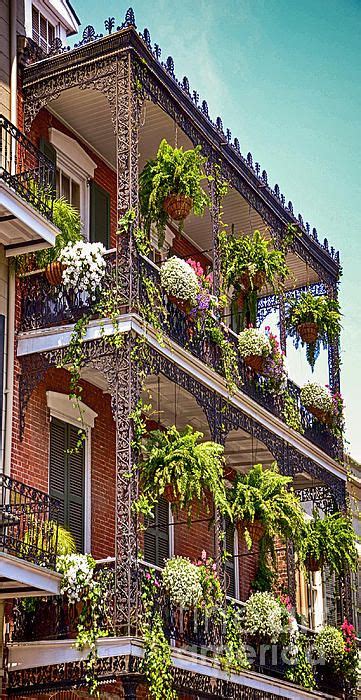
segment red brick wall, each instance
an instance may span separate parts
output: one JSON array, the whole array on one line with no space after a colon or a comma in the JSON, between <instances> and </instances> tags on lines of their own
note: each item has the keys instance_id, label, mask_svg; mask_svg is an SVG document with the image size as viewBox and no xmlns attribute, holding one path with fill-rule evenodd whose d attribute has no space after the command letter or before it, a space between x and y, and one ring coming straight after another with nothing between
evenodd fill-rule
<instances>
[{"instance_id":1,"label":"red brick wall","mask_svg":"<svg viewBox=\"0 0 361 700\"><path fill-rule=\"evenodd\" d=\"M116 173L86 144L53 115L44 108L39 111L33 122L28 136L38 147L40 142L40 138L49 139L48 128L53 127L77 141L97 165L94 174L94 179L96 183L110 194L110 201L111 243L111 247L115 247L116 243L117 217L117 188Z\"/></svg>"},{"instance_id":2,"label":"red brick wall","mask_svg":"<svg viewBox=\"0 0 361 700\"><path fill-rule=\"evenodd\" d=\"M82 401L98 414L91 436L91 513L92 523L91 527L92 553L96 559L114 555L114 528L115 480L115 424L111 412L110 397L88 382L82 382ZM69 388L69 373L65 370L51 369L47 373L44 381L39 384L32 394L27 410L24 437L21 443L18 438L18 419L15 411L12 464L12 476L30 485L48 492L49 429L50 419L46 399L46 391L51 390L66 394Z\"/></svg>"}]
</instances>

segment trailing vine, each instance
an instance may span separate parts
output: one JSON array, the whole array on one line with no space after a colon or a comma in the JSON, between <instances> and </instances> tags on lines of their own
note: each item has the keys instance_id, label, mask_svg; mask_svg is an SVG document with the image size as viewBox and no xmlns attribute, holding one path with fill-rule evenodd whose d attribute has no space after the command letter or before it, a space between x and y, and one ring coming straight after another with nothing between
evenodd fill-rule
<instances>
[{"instance_id":1,"label":"trailing vine","mask_svg":"<svg viewBox=\"0 0 361 700\"><path fill-rule=\"evenodd\" d=\"M250 665L247 658L245 646L242 634L242 612L235 606L229 603L223 615L225 624L225 630L224 647L217 658L223 671L230 673L233 671L238 672L250 668Z\"/></svg>"}]
</instances>

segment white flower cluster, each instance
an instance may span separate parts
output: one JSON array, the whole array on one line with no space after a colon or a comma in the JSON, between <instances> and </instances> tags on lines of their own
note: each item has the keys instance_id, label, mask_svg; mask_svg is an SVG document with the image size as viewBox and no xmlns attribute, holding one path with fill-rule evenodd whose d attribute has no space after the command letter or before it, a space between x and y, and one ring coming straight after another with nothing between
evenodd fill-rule
<instances>
[{"instance_id":1,"label":"white flower cluster","mask_svg":"<svg viewBox=\"0 0 361 700\"><path fill-rule=\"evenodd\" d=\"M266 335L256 328L248 328L241 332L238 337L239 351L242 357L245 357L253 355L266 357L270 355L272 350L270 342Z\"/></svg>"},{"instance_id":2,"label":"white flower cluster","mask_svg":"<svg viewBox=\"0 0 361 700\"><path fill-rule=\"evenodd\" d=\"M203 594L201 582L201 570L187 558L177 556L166 561L162 574L163 583L169 595L171 602L184 608L188 608L196 606L200 603Z\"/></svg>"},{"instance_id":3,"label":"white flower cluster","mask_svg":"<svg viewBox=\"0 0 361 700\"><path fill-rule=\"evenodd\" d=\"M95 561L91 556L86 554L70 554L66 555L62 555L57 558L57 571L62 574L61 585L60 590L61 594L66 595L71 602L77 602L81 601L84 595L84 591L92 586Z\"/></svg>"},{"instance_id":4,"label":"white flower cluster","mask_svg":"<svg viewBox=\"0 0 361 700\"><path fill-rule=\"evenodd\" d=\"M296 660L299 652L298 644L300 633L297 621L294 616L290 616L288 625L289 641L287 648L288 656L290 660Z\"/></svg>"},{"instance_id":5,"label":"white flower cluster","mask_svg":"<svg viewBox=\"0 0 361 700\"><path fill-rule=\"evenodd\" d=\"M160 277L161 283L167 294L171 295L183 301L187 301L193 304L196 303L197 294L199 293L199 284L197 276L193 268L185 261L175 256L173 256L163 263L160 272Z\"/></svg>"},{"instance_id":6,"label":"white flower cluster","mask_svg":"<svg viewBox=\"0 0 361 700\"><path fill-rule=\"evenodd\" d=\"M75 243L69 244L62 250L59 259L64 266L62 277L62 281L67 288L76 291L89 293L94 300L95 292L100 286L105 274L106 267L106 263L104 258L105 248L102 243L91 243L80 241Z\"/></svg>"},{"instance_id":7,"label":"white flower cluster","mask_svg":"<svg viewBox=\"0 0 361 700\"><path fill-rule=\"evenodd\" d=\"M267 592L257 592L250 597L245 605L245 628L248 633L267 640L271 643L277 643L283 629L283 611L279 602L275 599L271 593Z\"/></svg>"},{"instance_id":8,"label":"white flower cluster","mask_svg":"<svg viewBox=\"0 0 361 700\"><path fill-rule=\"evenodd\" d=\"M330 393L326 388L319 384L309 382L301 388L300 396L302 404L307 408L309 406L313 406L327 413L332 411L333 407L332 399Z\"/></svg>"},{"instance_id":9,"label":"white flower cluster","mask_svg":"<svg viewBox=\"0 0 361 700\"><path fill-rule=\"evenodd\" d=\"M315 649L320 659L324 660L326 662L336 664L341 661L344 655L345 644L342 633L339 629L331 626L325 626L317 635L315 641Z\"/></svg>"}]
</instances>

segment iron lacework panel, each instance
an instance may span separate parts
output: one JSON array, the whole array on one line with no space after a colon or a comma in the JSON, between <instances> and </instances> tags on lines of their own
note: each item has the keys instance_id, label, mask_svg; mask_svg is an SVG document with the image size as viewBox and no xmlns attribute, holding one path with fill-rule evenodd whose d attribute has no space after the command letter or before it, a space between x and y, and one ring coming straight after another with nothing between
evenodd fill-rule
<instances>
[{"instance_id":1,"label":"iron lacework panel","mask_svg":"<svg viewBox=\"0 0 361 700\"><path fill-rule=\"evenodd\" d=\"M55 194L55 165L18 129L2 115L0 115L0 178L23 199L29 203L51 222L53 217L53 205Z\"/></svg>"},{"instance_id":2,"label":"iron lacework panel","mask_svg":"<svg viewBox=\"0 0 361 700\"><path fill-rule=\"evenodd\" d=\"M49 568L55 568L57 548L57 534L59 503L44 492L2 474L0 478L0 551L28 562Z\"/></svg>"}]
</instances>

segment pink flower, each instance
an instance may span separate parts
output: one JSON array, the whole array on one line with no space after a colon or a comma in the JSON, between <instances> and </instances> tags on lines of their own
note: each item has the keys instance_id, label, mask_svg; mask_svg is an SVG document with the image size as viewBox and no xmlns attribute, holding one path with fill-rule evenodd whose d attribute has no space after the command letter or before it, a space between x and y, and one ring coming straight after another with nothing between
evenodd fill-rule
<instances>
[{"instance_id":1,"label":"pink flower","mask_svg":"<svg viewBox=\"0 0 361 700\"><path fill-rule=\"evenodd\" d=\"M213 563L212 567L213 571L216 571L217 569L216 563Z\"/></svg>"},{"instance_id":2,"label":"pink flower","mask_svg":"<svg viewBox=\"0 0 361 700\"><path fill-rule=\"evenodd\" d=\"M205 550L202 550L201 557L204 562L207 558L207 555Z\"/></svg>"},{"instance_id":3,"label":"pink flower","mask_svg":"<svg viewBox=\"0 0 361 700\"><path fill-rule=\"evenodd\" d=\"M149 581L151 578L151 576L149 572L147 572L146 575L146 579Z\"/></svg>"}]
</instances>

